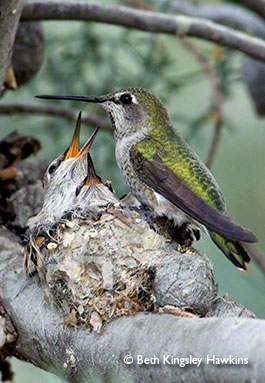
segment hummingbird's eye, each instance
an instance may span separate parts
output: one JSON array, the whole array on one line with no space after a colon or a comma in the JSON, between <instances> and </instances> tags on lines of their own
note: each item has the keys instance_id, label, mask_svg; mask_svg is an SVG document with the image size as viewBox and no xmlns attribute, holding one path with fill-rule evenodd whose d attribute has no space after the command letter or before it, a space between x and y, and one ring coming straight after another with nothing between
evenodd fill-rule
<instances>
[{"instance_id":1,"label":"hummingbird's eye","mask_svg":"<svg viewBox=\"0 0 265 383\"><path fill-rule=\"evenodd\" d=\"M123 104L130 104L132 101L132 97L129 93L125 93L121 95L120 98L120 102Z\"/></svg>"}]
</instances>

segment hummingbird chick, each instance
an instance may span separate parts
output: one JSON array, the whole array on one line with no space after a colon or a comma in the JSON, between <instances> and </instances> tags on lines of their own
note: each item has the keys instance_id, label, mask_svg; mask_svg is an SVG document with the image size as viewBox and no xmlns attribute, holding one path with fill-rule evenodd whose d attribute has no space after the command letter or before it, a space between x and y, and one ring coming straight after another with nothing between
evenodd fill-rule
<instances>
[{"instance_id":1,"label":"hummingbird chick","mask_svg":"<svg viewBox=\"0 0 265 383\"><path fill-rule=\"evenodd\" d=\"M44 195L44 202L41 210L36 216L32 217L28 220L29 234L29 240L25 249L24 264L24 273L29 274L30 262L35 266L30 268L34 271L36 267L39 271L43 263L42 255L40 250L41 246L45 239L44 235L49 235L50 230L55 224L59 222L66 213L73 211L75 203L77 192L87 174L87 158L89 150L98 131L98 129L94 132L79 152L79 139L81 123L81 111L79 114L71 144L67 150L59 156L50 164L45 173L43 181Z\"/></svg>"},{"instance_id":2,"label":"hummingbird chick","mask_svg":"<svg viewBox=\"0 0 265 383\"><path fill-rule=\"evenodd\" d=\"M42 231L46 231L57 222L65 213L70 211L73 209L75 201L77 188L80 185L87 173L87 161L86 157L98 130L95 131L80 151L79 150L79 140L81 121L81 111L79 114L71 144L67 150L59 156L50 164L45 173L43 181L44 195L44 200L42 209L36 216L32 217L28 220L28 224L30 231L37 234Z\"/></svg>"},{"instance_id":3,"label":"hummingbird chick","mask_svg":"<svg viewBox=\"0 0 265 383\"><path fill-rule=\"evenodd\" d=\"M116 159L124 179L133 195L143 204L151 208L157 216L165 216L173 220L176 226L181 227L190 223L202 226L226 257L239 269L246 270L246 265L250 260L249 254L250 250L248 243L253 243L258 241L257 237L251 232L243 228L231 220L227 214L224 197L212 174L199 158L172 124L168 112L159 99L151 92L142 88L128 88L109 94L97 97L93 96L36 96L40 98L73 100L97 103L106 110L110 117L116 142Z\"/></svg>"},{"instance_id":4,"label":"hummingbird chick","mask_svg":"<svg viewBox=\"0 0 265 383\"><path fill-rule=\"evenodd\" d=\"M100 177L96 173L91 157L88 152L87 157L87 174L83 182L82 186L78 190L74 207L74 210L78 212L79 215L84 216L93 214L97 215L100 211L100 209L105 208L109 205L119 203L118 199L113 193L110 186L107 181L102 181Z\"/></svg>"}]
</instances>

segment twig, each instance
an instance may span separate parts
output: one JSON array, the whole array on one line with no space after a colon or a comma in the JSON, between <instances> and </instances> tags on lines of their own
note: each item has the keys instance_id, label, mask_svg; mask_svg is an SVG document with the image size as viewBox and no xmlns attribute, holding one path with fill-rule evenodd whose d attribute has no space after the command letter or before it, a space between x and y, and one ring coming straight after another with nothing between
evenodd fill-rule
<instances>
[{"instance_id":1,"label":"twig","mask_svg":"<svg viewBox=\"0 0 265 383\"><path fill-rule=\"evenodd\" d=\"M108 208L107 212L111 214L117 218L122 222L128 226L129 227L137 231L143 231L141 227L134 223L134 221L130 218L125 215L121 212L116 209L112 208Z\"/></svg>"},{"instance_id":2,"label":"twig","mask_svg":"<svg viewBox=\"0 0 265 383\"><path fill-rule=\"evenodd\" d=\"M175 34L182 36L198 37L247 54L255 58L265 61L265 42L261 39L242 33L207 20L182 16L174 16L161 13L148 11L131 9L127 7L111 5L105 5L97 3L85 2L78 1L74 2L58 1L33 1L26 4L23 10L22 20L75 20L92 21L112 24L140 30L158 33Z\"/></svg>"},{"instance_id":3,"label":"twig","mask_svg":"<svg viewBox=\"0 0 265 383\"><path fill-rule=\"evenodd\" d=\"M64 118L70 121L76 121L76 117L78 112L75 110L57 106L53 105L39 105L17 104L0 104L0 114L8 114L6 115L15 114L37 114L58 116L59 117ZM82 118L82 123L86 125L99 127L107 131L111 131L111 127L106 121L102 120L95 115L91 113Z\"/></svg>"},{"instance_id":4,"label":"twig","mask_svg":"<svg viewBox=\"0 0 265 383\"><path fill-rule=\"evenodd\" d=\"M222 113L223 95L222 93L220 80L216 71L213 66L211 66L207 58L203 55L200 52L194 44L190 40L185 38L186 39L180 39L184 47L189 50L189 52L193 54L199 63L200 63L203 70L209 78L211 84L213 89L213 115L215 119L215 130L211 145L208 154L206 162L207 167L210 168L214 159L217 150L221 135L223 122Z\"/></svg>"},{"instance_id":5,"label":"twig","mask_svg":"<svg viewBox=\"0 0 265 383\"><path fill-rule=\"evenodd\" d=\"M223 122L222 118L220 119L217 118L216 120L214 134L212 140L207 157L206 161L205 162L206 166L210 169L212 165L213 161L217 151L218 145L220 141L222 130Z\"/></svg>"}]
</instances>

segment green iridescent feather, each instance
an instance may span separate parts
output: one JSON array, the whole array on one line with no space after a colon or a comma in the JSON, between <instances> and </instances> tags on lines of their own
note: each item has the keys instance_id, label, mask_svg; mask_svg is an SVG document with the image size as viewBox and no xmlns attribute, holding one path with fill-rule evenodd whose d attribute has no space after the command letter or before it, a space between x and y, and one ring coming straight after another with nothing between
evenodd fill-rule
<instances>
[{"instance_id":1,"label":"green iridescent feather","mask_svg":"<svg viewBox=\"0 0 265 383\"><path fill-rule=\"evenodd\" d=\"M154 162L157 154L167 168L171 169L182 182L199 197L205 201L210 206L222 212L225 212L225 204L223 194L212 176L206 167L188 145L181 136L174 131L172 127L166 128L162 128L158 126L152 130L151 136L137 143L135 147L145 158L151 162Z\"/></svg>"}]
</instances>

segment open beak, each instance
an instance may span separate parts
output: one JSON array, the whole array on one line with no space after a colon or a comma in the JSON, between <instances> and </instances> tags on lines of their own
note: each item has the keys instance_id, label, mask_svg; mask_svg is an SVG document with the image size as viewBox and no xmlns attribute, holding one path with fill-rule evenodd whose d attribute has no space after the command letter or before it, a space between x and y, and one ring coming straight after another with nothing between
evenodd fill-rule
<instances>
[{"instance_id":1,"label":"open beak","mask_svg":"<svg viewBox=\"0 0 265 383\"><path fill-rule=\"evenodd\" d=\"M92 159L89 153L89 151L97 134L99 130L99 128L97 128L90 137L78 153L75 158L76 159L86 156L87 160L87 175L84 181L85 186L90 186L95 183L100 184L101 183L101 179L97 176L93 163Z\"/></svg>"},{"instance_id":2,"label":"open beak","mask_svg":"<svg viewBox=\"0 0 265 383\"><path fill-rule=\"evenodd\" d=\"M101 180L100 177L97 176L93 163L91 156L90 156L88 152L87 161L87 169L88 173L85 180L85 185L89 187L94 184L101 184Z\"/></svg>"},{"instance_id":3,"label":"open beak","mask_svg":"<svg viewBox=\"0 0 265 383\"><path fill-rule=\"evenodd\" d=\"M81 124L81 111L79 113L74 133L73 137L72 142L69 148L67 149L66 154L64 161L70 158L74 158L76 160L80 159L81 157L86 156L87 160L87 171L88 173L84 181L85 185L89 186L93 183L100 184L102 180L97 176L89 151L98 132L99 128L96 129L81 149L78 151L79 144L79 140ZM99 103L104 101L96 97L92 96L66 96L38 95L37 98L48 99L55 99L72 100L92 102Z\"/></svg>"},{"instance_id":4,"label":"open beak","mask_svg":"<svg viewBox=\"0 0 265 383\"><path fill-rule=\"evenodd\" d=\"M67 150L66 155L64 161L65 161L70 158L76 157L78 155L79 149L79 140L81 124L81 112L79 112L79 113L75 129L71 145L70 146Z\"/></svg>"},{"instance_id":5,"label":"open beak","mask_svg":"<svg viewBox=\"0 0 265 383\"><path fill-rule=\"evenodd\" d=\"M101 183L101 179L97 175L93 164L92 159L89 153L89 151L97 134L99 130L99 128L97 128L90 137L75 157L75 161L76 160L87 157L86 158L87 162L87 175L84 180L84 184L87 186L91 186L93 184L99 184Z\"/></svg>"},{"instance_id":6,"label":"open beak","mask_svg":"<svg viewBox=\"0 0 265 383\"><path fill-rule=\"evenodd\" d=\"M77 154L75 157L75 159L77 159L85 155L90 154L88 153L97 134L99 130L99 128L97 128L90 137L81 149Z\"/></svg>"},{"instance_id":7,"label":"open beak","mask_svg":"<svg viewBox=\"0 0 265 383\"><path fill-rule=\"evenodd\" d=\"M69 148L67 149L66 154L64 161L65 161L70 158L74 158L77 159L83 156L84 155L88 154L89 151L97 133L98 133L99 128L96 129L81 149L79 151L79 140L81 124L81 117L82 113L80 111L79 113L74 133L73 137L72 142Z\"/></svg>"},{"instance_id":8,"label":"open beak","mask_svg":"<svg viewBox=\"0 0 265 383\"><path fill-rule=\"evenodd\" d=\"M100 103L104 101L100 98L95 96L83 96L65 95L37 95L36 98L45 99L65 100L71 100L89 102Z\"/></svg>"}]
</instances>

